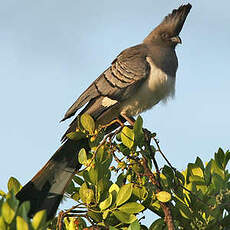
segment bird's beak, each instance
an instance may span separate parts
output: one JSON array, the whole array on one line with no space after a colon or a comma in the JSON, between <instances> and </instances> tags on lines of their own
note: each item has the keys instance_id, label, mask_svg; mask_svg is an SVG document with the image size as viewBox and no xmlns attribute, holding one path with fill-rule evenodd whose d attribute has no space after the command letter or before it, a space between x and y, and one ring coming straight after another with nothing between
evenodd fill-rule
<instances>
[{"instance_id":1,"label":"bird's beak","mask_svg":"<svg viewBox=\"0 0 230 230\"><path fill-rule=\"evenodd\" d=\"M179 44L177 43L182 44L182 41L180 37L178 36L173 36L175 37L171 37L170 40L174 43Z\"/></svg>"}]
</instances>

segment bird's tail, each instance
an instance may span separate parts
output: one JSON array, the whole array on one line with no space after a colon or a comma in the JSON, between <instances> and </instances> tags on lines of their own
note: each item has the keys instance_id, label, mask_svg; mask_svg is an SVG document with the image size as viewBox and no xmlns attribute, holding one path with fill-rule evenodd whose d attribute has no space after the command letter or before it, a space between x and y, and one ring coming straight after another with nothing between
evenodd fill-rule
<instances>
[{"instance_id":1,"label":"bird's tail","mask_svg":"<svg viewBox=\"0 0 230 230\"><path fill-rule=\"evenodd\" d=\"M16 196L22 204L23 201L30 201L31 206L29 216L33 216L37 211L44 209L47 211L47 220L53 218L56 212L62 198L65 190L72 178L73 174L82 166L78 161L78 152L83 148L88 149L88 143L87 139L82 139L78 141L67 140L55 153L51 158L39 172L18 192Z\"/></svg>"}]
</instances>

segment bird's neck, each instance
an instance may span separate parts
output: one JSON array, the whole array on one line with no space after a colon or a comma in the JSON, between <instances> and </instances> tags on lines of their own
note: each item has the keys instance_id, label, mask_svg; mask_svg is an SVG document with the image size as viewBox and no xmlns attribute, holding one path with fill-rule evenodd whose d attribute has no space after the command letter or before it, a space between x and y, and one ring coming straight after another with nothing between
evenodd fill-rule
<instances>
[{"instance_id":1,"label":"bird's neck","mask_svg":"<svg viewBox=\"0 0 230 230\"><path fill-rule=\"evenodd\" d=\"M160 68L166 73L172 76L175 76L176 72L174 71L177 70L178 62L175 50L174 48L167 46L163 46L159 44L150 44L148 45L149 55L157 66L159 68Z\"/></svg>"}]
</instances>

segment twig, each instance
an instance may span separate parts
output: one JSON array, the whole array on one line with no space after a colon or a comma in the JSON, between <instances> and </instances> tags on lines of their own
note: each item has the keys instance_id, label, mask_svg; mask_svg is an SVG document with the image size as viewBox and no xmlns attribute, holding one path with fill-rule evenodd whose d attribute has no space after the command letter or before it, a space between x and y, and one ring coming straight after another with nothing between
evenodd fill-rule
<instances>
[{"instance_id":1,"label":"twig","mask_svg":"<svg viewBox=\"0 0 230 230\"><path fill-rule=\"evenodd\" d=\"M170 169L173 169L175 173L176 170L169 161L166 157L162 151L160 147L159 142L156 138L153 138L153 139L156 144L158 149L157 150L162 156L170 167L172 168Z\"/></svg>"},{"instance_id":2,"label":"twig","mask_svg":"<svg viewBox=\"0 0 230 230\"><path fill-rule=\"evenodd\" d=\"M160 173L158 165L155 158L155 154L152 149L150 144L151 140L151 134L148 130L144 130L146 143L148 149L151 155L158 177L157 180L154 175L149 168L147 163L147 159L143 156L143 163L144 171L147 177L149 178L153 185L155 185L157 193L158 193L162 190L160 182ZM174 226L172 215L169 203L164 203L159 201L161 207L164 213L165 217L164 221L167 224L168 230L173 230L175 229Z\"/></svg>"},{"instance_id":3,"label":"twig","mask_svg":"<svg viewBox=\"0 0 230 230\"><path fill-rule=\"evenodd\" d=\"M168 204L159 201L161 207L165 215L165 220L164 218L166 225L167 223L168 230L172 230L176 229L174 227L172 215L171 210ZM152 183L152 184L156 186L156 190L159 194L160 191L162 191L159 187L159 181L157 180L156 179L154 175L149 168L147 164L147 161L145 157L144 158L143 162L144 172L145 170L145 175L149 178Z\"/></svg>"}]
</instances>

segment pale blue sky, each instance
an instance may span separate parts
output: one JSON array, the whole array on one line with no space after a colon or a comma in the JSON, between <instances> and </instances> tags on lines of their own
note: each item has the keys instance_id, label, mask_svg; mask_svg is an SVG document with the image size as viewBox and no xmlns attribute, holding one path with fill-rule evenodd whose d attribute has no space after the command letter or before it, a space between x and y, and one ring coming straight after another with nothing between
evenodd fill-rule
<instances>
[{"instance_id":1,"label":"pale blue sky","mask_svg":"<svg viewBox=\"0 0 230 230\"><path fill-rule=\"evenodd\" d=\"M0 0L0 101L1 105L0 122L1 163L0 172L0 189L4 189L9 177L14 175L23 183L27 182L45 163L60 144L59 140L68 125L69 121L61 124L59 122L68 108L80 94L113 60L123 49L141 42L150 31L173 9L186 2L169 0L154 1L146 0L118 0L114 1L104 0L93 1L85 0L69 0L65 1L43 0L35 1L27 0ZM184 26L181 36L183 44L177 47L177 52L179 60L179 68L177 73L176 96L174 100L170 100L166 106L159 105L143 114L145 127L157 133L162 149L174 166L181 170L198 156L206 162L221 145L225 150L230 148L230 139L229 135L230 123L229 115L230 85L229 69L230 61L230 4L229 0L217 1L199 0L191 0L193 7Z\"/></svg>"}]
</instances>

